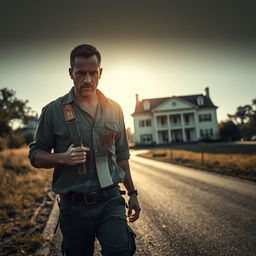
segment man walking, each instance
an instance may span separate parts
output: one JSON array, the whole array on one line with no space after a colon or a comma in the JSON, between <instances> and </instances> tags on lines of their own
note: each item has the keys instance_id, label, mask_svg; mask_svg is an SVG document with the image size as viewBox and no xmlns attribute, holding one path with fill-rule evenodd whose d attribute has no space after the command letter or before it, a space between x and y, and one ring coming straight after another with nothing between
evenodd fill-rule
<instances>
[{"instance_id":1,"label":"man walking","mask_svg":"<svg viewBox=\"0 0 256 256\"><path fill-rule=\"evenodd\" d=\"M140 208L137 198L138 194L134 187L129 166L129 152L122 110L118 104L108 98L96 88L102 73L101 62L101 55L95 47L84 44L76 47L71 51L69 73L74 85L69 93L51 102L43 108L34 140L30 145L29 158L32 165L38 168L54 168L52 185L53 191L60 195L60 226L63 237L62 248L63 255L72 256L93 255L95 236L100 241L103 256L129 256L135 253L135 235L127 223L125 211L125 202L119 191L118 183L123 183L128 192L129 197L128 206L128 216L129 222L134 222L139 218Z\"/></svg>"}]
</instances>

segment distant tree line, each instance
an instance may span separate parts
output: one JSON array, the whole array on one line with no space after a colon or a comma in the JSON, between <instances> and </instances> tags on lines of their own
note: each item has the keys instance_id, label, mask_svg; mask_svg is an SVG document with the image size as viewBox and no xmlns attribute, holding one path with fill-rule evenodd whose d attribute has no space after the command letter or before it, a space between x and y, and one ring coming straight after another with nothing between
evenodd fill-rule
<instances>
[{"instance_id":1,"label":"distant tree line","mask_svg":"<svg viewBox=\"0 0 256 256\"><path fill-rule=\"evenodd\" d=\"M219 124L220 131L220 135L222 140L241 140L239 139L248 140L252 140L256 134L256 98L254 99L253 99L251 104L249 104L242 106L237 107L236 112L233 114L228 114L228 120L224 121Z\"/></svg>"},{"instance_id":2,"label":"distant tree line","mask_svg":"<svg viewBox=\"0 0 256 256\"><path fill-rule=\"evenodd\" d=\"M27 124L31 117L31 112L32 114L31 108L27 106L28 101L26 99L25 101L18 99L15 95L15 91L11 90L7 88L2 88L0 91L0 150L3 150L5 148L16 148L21 146L26 143L29 143L28 138L21 135L18 131L18 129L14 129L14 127L21 127ZM31 141L31 135L30 138Z\"/></svg>"}]
</instances>

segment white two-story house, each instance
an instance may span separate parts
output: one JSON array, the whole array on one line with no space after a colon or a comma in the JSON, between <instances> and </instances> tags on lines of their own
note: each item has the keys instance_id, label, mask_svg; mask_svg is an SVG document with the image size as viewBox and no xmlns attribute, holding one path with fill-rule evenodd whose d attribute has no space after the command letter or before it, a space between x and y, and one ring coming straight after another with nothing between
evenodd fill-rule
<instances>
[{"instance_id":1,"label":"white two-story house","mask_svg":"<svg viewBox=\"0 0 256 256\"><path fill-rule=\"evenodd\" d=\"M134 121L134 136L136 145L151 144L161 144L198 141L202 139L210 139L215 140L219 138L219 132L216 111L217 107L211 101L209 93L209 89L208 86L205 90L205 95L201 94L182 96L176 96L161 98L144 99L140 101L137 93L136 96L136 105L134 113L132 114Z\"/></svg>"}]
</instances>

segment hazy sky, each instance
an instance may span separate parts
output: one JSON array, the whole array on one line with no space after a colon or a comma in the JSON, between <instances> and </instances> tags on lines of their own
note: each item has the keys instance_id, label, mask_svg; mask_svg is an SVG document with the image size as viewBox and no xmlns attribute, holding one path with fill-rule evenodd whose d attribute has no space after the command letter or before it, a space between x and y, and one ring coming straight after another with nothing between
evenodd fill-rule
<instances>
[{"instance_id":1,"label":"hazy sky","mask_svg":"<svg viewBox=\"0 0 256 256\"><path fill-rule=\"evenodd\" d=\"M99 87L106 95L120 103L123 108L127 126L133 127L132 119L130 115L134 111L135 99L135 94L139 93L140 99L203 93L206 86L210 87L210 95L214 104L218 106L218 121L226 119L228 113L234 113L237 106L251 103L252 99L256 97L256 32L255 5L254 1L216 1L184 1L180 0L172 1L129 0L87 1L66 1L62 0L38 1L0 0L0 88L7 87L16 91L19 98L29 100L29 105L39 113L44 105L69 91L73 83L68 76L69 58L69 53L77 44L88 43L95 45L102 54L103 75Z\"/></svg>"}]
</instances>

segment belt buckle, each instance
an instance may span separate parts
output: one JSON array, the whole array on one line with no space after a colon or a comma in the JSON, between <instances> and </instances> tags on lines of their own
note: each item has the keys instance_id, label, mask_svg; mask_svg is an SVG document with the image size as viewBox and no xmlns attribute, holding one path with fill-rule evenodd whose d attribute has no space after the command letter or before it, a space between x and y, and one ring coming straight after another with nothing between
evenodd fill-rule
<instances>
[{"instance_id":1,"label":"belt buckle","mask_svg":"<svg viewBox=\"0 0 256 256\"><path fill-rule=\"evenodd\" d=\"M93 192L89 194L85 194L84 197L85 204L88 205L94 204L98 202L99 197L97 192ZM97 199L97 200L90 202L88 202L87 196L89 196L89 195L94 197L94 195Z\"/></svg>"}]
</instances>

